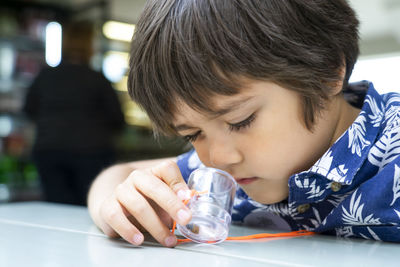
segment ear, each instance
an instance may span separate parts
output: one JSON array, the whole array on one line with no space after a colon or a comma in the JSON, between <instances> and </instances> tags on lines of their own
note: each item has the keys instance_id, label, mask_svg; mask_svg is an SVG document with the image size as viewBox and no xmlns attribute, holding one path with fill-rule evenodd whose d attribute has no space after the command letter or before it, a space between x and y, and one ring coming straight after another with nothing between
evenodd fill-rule
<instances>
[{"instance_id":1,"label":"ear","mask_svg":"<svg viewBox=\"0 0 400 267\"><path fill-rule=\"evenodd\" d=\"M338 81L337 82L333 84L331 94L329 95L334 96L335 96L341 93L343 89L344 77L345 77L346 69L345 65L341 67L340 66L339 73L340 77Z\"/></svg>"}]
</instances>

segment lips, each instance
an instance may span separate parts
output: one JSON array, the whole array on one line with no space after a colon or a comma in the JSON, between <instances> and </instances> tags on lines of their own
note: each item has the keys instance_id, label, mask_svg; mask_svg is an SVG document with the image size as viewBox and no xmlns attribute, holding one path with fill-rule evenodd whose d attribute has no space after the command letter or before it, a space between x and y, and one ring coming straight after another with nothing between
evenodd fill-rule
<instances>
[{"instance_id":1,"label":"lips","mask_svg":"<svg viewBox=\"0 0 400 267\"><path fill-rule=\"evenodd\" d=\"M254 182L259 178L255 177L250 177L246 178L235 178L236 182L241 185L246 185Z\"/></svg>"}]
</instances>

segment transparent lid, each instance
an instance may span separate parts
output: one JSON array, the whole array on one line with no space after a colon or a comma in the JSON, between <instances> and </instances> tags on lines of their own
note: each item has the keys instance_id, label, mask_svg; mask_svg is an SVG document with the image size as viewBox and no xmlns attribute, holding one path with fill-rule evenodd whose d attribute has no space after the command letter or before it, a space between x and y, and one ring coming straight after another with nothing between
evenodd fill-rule
<instances>
[{"instance_id":1,"label":"transparent lid","mask_svg":"<svg viewBox=\"0 0 400 267\"><path fill-rule=\"evenodd\" d=\"M188 182L189 188L198 192L189 201L188 206L192 213L192 220L185 226L178 225L179 231L186 237L198 243L218 243L223 241L227 238L231 217L232 209L237 187L235 180L230 174L221 170L213 168L200 168L191 173Z\"/></svg>"}]
</instances>

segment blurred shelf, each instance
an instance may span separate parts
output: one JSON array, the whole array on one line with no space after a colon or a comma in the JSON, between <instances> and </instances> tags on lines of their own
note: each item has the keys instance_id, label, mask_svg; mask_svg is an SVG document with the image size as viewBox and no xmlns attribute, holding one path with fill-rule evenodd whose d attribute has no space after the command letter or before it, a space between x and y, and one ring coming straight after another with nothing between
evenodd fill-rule
<instances>
[{"instance_id":1,"label":"blurred shelf","mask_svg":"<svg viewBox=\"0 0 400 267\"><path fill-rule=\"evenodd\" d=\"M0 42L7 43L11 43L16 50L29 51L44 52L45 46L45 45L44 41L34 39L25 35L16 35L14 36L7 37L3 36L0 36Z\"/></svg>"},{"instance_id":2,"label":"blurred shelf","mask_svg":"<svg viewBox=\"0 0 400 267\"><path fill-rule=\"evenodd\" d=\"M38 201L43 200L43 197L42 192L39 186L32 186L28 187L28 186L11 187L8 185L4 184L0 184L0 203L11 202L33 201Z\"/></svg>"}]
</instances>

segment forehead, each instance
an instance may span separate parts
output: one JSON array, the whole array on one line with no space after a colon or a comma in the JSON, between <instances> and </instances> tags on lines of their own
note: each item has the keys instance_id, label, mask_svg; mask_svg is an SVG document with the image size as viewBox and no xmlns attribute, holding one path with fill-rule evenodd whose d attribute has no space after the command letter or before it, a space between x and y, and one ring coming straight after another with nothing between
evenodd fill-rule
<instances>
[{"instance_id":1,"label":"forehead","mask_svg":"<svg viewBox=\"0 0 400 267\"><path fill-rule=\"evenodd\" d=\"M246 105L249 103L256 101L257 97L266 92L268 85L269 84L264 82L248 81L235 95L228 95L214 94L210 96L206 99L207 103L206 104L208 110L200 109L193 106L181 99L176 100L176 109L174 116L173 125L177 125L183 122L190 122L199 118L212 119L225 114L229 113Z\"/></svg>"},{"instance_id":2,"label":"forehead","mask_svg":"<svg viewBox=\"0 0 400 267\"><path fill-rule=\"evenodd\" d=\"M250 95L246 95L238 93L239 94L227 96L223 95L216 95L211 97L207 103L209 110L204 110L196 108L187 103L180 100L177 105L177 110L174 117L178 118L179 117L183 116L189 112L199 114L203 116L210 117L210 118L219 116L223 115L232 111L236 108L238 108L246 103L251 100L254 96Z\"/></svg>"}]
</instances>

